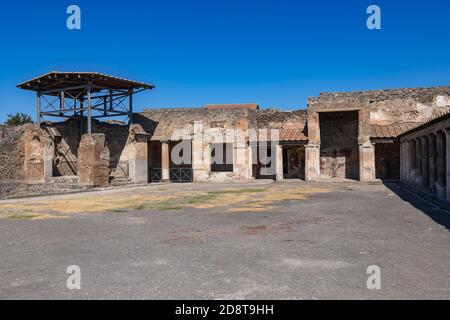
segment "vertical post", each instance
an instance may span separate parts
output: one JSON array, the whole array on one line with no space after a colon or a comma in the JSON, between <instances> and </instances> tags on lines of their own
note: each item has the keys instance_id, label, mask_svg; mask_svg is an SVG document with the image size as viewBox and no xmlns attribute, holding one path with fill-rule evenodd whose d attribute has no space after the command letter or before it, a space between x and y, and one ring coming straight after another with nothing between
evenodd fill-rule
<instances>
[{"instance_id":1,"label":"vertical post","mask_svg":"<svg viewBox=\"0 0 450 320\"><path fill-rule=\"evenodd\" d=\"M129 90L129 95L128 93L129 99L129 124L133 124L133 89Z\"/></svg>"},{"instance_id":2,"label":"vertical post","mask_svg":"<svg viewBox=\"0 0 450 320\"><path fill-rule=\"evenodd\" d=\"M38 126L39 127L40 127L41 121L41 95L38 91L37 96L37 117L36 122Z\"/></svg>"},{"instance_id":3,"label":"vertical post","mask_svg":"<svg viewBox=\"0 0 450 320\"><path fill-rule=\"evenodd\" d=\"M404 160L405 162L404 153L404 144L401 140L400 142L400 183L404 183L404 175L405 167Z\"/></svg>"},{"instance_id":4,"label":"vertical post","mask_svg":"<svg viewBox=\"0 0 450 320\"><path fill-rule=\"evenodd\" d=\"M103 110L104 108L103 112L103 116L104 114L106 117L107 113L107 98L105 95L103 98Z\"/></svg>"},{"instance_id":5,"label":"vertical post","mask_svg":"<svg viewBox=\"0 0 450 320\"><path fill-rule=\"evenodd\" d=\"M446 199L446 134L441 131L436 132L437 142L437 176L436 193L438 197L442 199Z\"/></svg>"},{"instance_id":6,"label":"vertical post","mask_svg":"<svg viewBox=\"0 0 450 320\"><path fill-rule=\"evenodd\" d=\"M283 149L281 145L279 144L277 144L273 147L275 147L275 155L276 175L276 181L281 182L279 181L283 181L284 177L283 172Z\"/></svg>"},{"instance_id":7,"label":"vertical post","mask_svg":"<svg viewBox=\"0 0 450 320\"><path fill-rule=\"evenodd\" d=\"M169 167L170 163L169 158L169 145L168 141L162 141L161 150L162 154L161 158L162 172L162 177L161 177L163 182L166 182L170 180Z\"/></svg>"},{"instance_id":8,"label":"vertical post","mask_svg":"<svg viewBox=\"0 0 450 320\"><path fill-rule=\"evenodd\" d=\"M429 134L429 156L428 154L429 160L429 188L432 193L436 193L436 137L434 133Z\"/></svg>"},{"instance_id":9,"label":"vertical post","mask_svg":"<svg viewBox=\"0 0 450 320\"><path fill-rule=\"evenodd\" d=\"M64 91L61 91L60 94L60 110L64 110L65 106L65 95Z\"/></svg>"},{"instance_id":10,"label":"vertical post","mask_svg":"<svg viewBox=\"0 0 450 320\"><path fill-rule=\"evenodd\" d=\"M418 137L416 139L415 137L416 145L416 174L416 181L415 183L417 187L422 187L423 185L422 165L422 144L421 139L422 138Z\"/></svg>"},{"instance_id":11,"label":"vertical post","mask_svg":"<svg viewBox=\"0 0 450 320\"><path fill-rule=\"evenodd\" d=\"M87 100L88 105L87 108L88 114L87 133L90 134L92 133L92 120L91 103L91 86L88 86L87 91Z\"/></svg>"},{"instance_id":12,"label":"vertical post","mask_svg":"<svg viewBox=\"0 0 450 320\"><path fill-rule=\"evenodd\" d=\"M307 121L308 129L309 141L305 151L305 181L316 181L320 179L320 146L321 142L320 137L320 120L319 113L317 112L308 111L308 123Z\"/></svg>"},{"instance_id":13,"label":"vertical post","mask_svg":"<svg viewBox=\"0 0 450 320\"><path fill-rule=\"evenodd\" d=\"M450 202L450 133L447 128L444 131L446 139L446 143L445 147L446 151L445 150L446 160L446 198L447 202Z\"/></svg>"},{"instance_id":14,"label":"vertical post","mask_svg":"<svg viewBox=\"0 0 450 320\"><path fill-rule=\"evenodd\" d=\"M429 168L428 155L428 151L429 145L427 136L423 136L419 139L421 139L421 152L422 164L421 162L422 170L422 174L423 180L422 184L425 189L428 189L429 183Z\"/></svg>"},{"instance_id":15,"label":"vertical post","mask_svg":"<svg viewBox=\"0 0 450 320\"><path fill-rule=\"evenodd\" d=\"M114 107L113 100L113 94L112 90L109 90L109 110L112 111L113 111Z\"/></svg>"}]
</instances>

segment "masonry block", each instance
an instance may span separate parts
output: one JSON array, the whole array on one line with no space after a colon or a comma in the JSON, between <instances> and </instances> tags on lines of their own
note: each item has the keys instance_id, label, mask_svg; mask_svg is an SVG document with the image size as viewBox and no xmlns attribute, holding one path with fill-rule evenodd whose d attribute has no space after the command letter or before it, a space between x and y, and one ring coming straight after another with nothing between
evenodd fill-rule
<instances>
[{"instance_id":1,"label":"masonry block","mask_svg":"<svg viewBox=\"0 0 450 320\"><path fill-rule=\"evenodd\" d=\"M92 186L107 186L109 183L109 179L110 167L109 169L110 155L109 150L106 144L106 139L104 134L100 134L86 134L81 137L80 145L78 151L78 155L79 171L78 169L79 180L81 184Z\"/></svg>"}]
</instances>

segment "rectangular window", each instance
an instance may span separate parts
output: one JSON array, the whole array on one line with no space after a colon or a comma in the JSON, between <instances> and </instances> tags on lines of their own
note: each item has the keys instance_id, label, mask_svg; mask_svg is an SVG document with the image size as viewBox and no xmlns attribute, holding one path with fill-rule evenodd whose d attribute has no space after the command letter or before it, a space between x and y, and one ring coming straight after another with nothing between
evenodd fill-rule
<instances>
[{"instance_id":1,"label":"rectangular window","mask_svg":"<svg viewBox=\"0 0 450 320\"><path fill-rule=\"evenodd\" d=\"M233 143L217 143L210 145L211 155L211 172L233 172Z\"/></svg>"}]
</instances>

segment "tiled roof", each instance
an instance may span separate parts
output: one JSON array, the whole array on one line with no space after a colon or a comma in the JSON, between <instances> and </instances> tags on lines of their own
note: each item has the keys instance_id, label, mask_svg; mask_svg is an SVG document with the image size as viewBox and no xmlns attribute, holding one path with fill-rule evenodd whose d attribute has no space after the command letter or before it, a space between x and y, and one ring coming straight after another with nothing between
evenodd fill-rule
<instances>
[{"instance_id":1,"label":"tiled roof","mask_svg":"<svg viewBox=\"0 0 450 320\"><path fill-rule=\"evenodd\" d=\"M272 139L277 139L280 141L289 142L293 142L308 141L308 138L304 133L303 129L269 129L268 131L267 129L267 134L263 134L262 132L258 132L258 141L272 141ZM276 130L278 130L278 135L275 134Z\"/></svg>"},{"instance_id":2,"label":"tiled roof","mask_svg":"<svg viewBox=\"0 0 450 320\"><path fill-rule=\"evenodd\" d=\"M442 112L437 115L432 117L426 121L424 122L418 123L414 126L411 128L403 132L402 131L402 135L422 128L432 124L436 122L438 122L450 116L450 110L445 110L447 111Z\"/></svg>"},{"instance_id":3,"label":"tiled roof","mask_svg":"<svg viewBox=\"0 0 450 320\"><path fill-rule=\"evenodd\" d=\"M394 123L396 124L384 125L371 125L371 137L374 138L395 138L399 136L401 134L417 126L417 123Z\"/></svg>"}]
</instances>

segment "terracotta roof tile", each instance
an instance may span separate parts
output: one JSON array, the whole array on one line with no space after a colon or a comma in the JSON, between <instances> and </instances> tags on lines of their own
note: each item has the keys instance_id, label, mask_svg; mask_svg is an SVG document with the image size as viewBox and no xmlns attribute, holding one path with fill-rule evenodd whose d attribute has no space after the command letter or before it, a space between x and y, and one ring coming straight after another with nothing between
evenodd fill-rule
<instances>
[{"instance_id":1,"label":"terracotta roof tile","mask_svg":"<svg viewBox=\"0 0 450 320\"><path fill-rule=\"evenodd\" d=\"M418 124L414 123L394 123L396 124L384 125L371 125L371 137L374 138L395 138L402 134L403 133L413 128Z\"/></svg>"}]
</instances>

